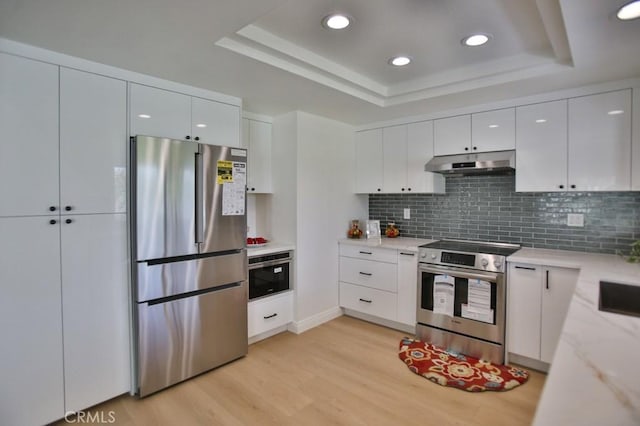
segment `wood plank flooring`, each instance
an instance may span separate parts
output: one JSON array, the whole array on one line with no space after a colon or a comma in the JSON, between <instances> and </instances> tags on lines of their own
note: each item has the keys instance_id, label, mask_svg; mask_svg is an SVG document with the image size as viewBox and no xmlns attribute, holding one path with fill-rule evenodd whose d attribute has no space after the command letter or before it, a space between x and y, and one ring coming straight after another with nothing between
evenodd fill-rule
<instances>
[{"instance_id":1,"label":"wood plank flooring","mask_svg":"<svg viewBox=\"0 0 640 426\"><path fill-rule=\"evenodd\" d=\"M349 317L343 316L299 335L283 333L249 346L249 356L141 400L125 395L92 408L86 412L108 419L110 410L118 425L413 425L530 425L546 376L533 370L527 384L507 392L470 393L437 385L410 372L397 355L399 340L407 334Z\"/></svg>"}]
</instances>

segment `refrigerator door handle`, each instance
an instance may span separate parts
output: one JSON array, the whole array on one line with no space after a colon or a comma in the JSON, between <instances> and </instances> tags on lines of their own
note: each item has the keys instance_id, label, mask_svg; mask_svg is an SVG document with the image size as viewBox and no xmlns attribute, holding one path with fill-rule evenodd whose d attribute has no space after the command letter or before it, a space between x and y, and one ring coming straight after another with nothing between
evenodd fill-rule
<instances>
[{"instance_id":1,"label":"refrigerator door handle","mask_svg":"<svg viewBox=\"0 0 640 426\"><path fill-rule=\"evenodd\" d=\"M195 240L196 244L202 243L204 240L204 234L203 223L204 219L203 190L203 172L202 174L203 166L202 156L198 151L195 155L195 232Z\"/></svg>"}]
</instances>

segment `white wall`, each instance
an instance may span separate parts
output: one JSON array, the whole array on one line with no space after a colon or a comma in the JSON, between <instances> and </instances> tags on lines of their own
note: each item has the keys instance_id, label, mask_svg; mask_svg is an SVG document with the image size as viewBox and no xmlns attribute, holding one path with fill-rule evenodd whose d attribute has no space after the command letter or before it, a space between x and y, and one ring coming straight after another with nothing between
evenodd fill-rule
<instances>
[{"instance_id":1,"label":"white wall","mask_svg":"<svg viewBox=\"0 0 640 426\"><path fill-rule=\"evenodd\" d=\"M314 325L313 318L322 318L326 313L338 310L338 249L337 240L345 237L351 218L363 219L367 217L367 196L354 194L355 173L354 169L355 155L353 127L340 122L302 112L293 112L274 120L274 166L274 170L273 229L274 235L290 235L293 228L296 247L296 300L295 321L300 325L299 331ZM296 152L292 167L295 173L285 171L287 163L282 160L290 161L292 152ZM295 218L290 218L290 211L283 211L292 207L295 212ZM286 188L286 202L280 190Z\"/></svg>"}]
</instances>

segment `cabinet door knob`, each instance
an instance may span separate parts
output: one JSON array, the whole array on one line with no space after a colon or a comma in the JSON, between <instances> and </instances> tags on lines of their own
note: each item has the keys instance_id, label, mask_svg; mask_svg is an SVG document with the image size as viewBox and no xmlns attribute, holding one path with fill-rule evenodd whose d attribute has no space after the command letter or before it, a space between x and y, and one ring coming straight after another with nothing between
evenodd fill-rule
<instances>
[{"instance_id":1,"label":"cabinet door knob","mask_svg":"<svg viewBox=\"0 0 640 426\"><path fill-rule=\"evenodd\" d=\"M560 190L561 189L564 189L564 185L559 185Z\"/></svg>"},{"instance_id":2,"label":"cabinet door knob","mask_svg":"<svg viewBox=\"0 0 640 426\"><path fill-rule=\"evenodd\" d=\"M50 206L49 208L50 212L51 210L52 212L57 210L57 207L55 206Z\"/></svg>"},{"instance_id":3,"label":"cabinet door knob","mask_svg":"<svg viewBox=\"0 0 640 426\"><path fill-rule=\"evenodd\" d=\"M575 189L576 187L575 183L574 185L573 183L571 186L572 189Z\"/></svg>"},{"instance_id":4,"label":"cabinet door knob","mask_svg":"<svg viewBox=\"0 0 640 426\"><path fill-rule=\"evenodd\" d=\"M405 191L405 188L401 188L401 191Z\"/></svg>"},{"instance_id":5,"label":"cabinet door knob","mask_svg":"<svg viewBox=\"0 0 640 426\"><path fill-rule=\"evenodd\" d=\"M74 221L71 219L66 219L65 222L66 224L70 224Z\"/></svg>"},{"instance_id":6,"label":"cabinet door knob","mask_svg":"<svg viewBox=\"0 0 640 426\"><path fill-rule=\"evenodd\" d=\"M475 146L474 145L473 150L477 150L477 147Z\"/></svg>"},{"instance_id":7,"label":"cabinet door knob","mask_svg":"<svg viewBox=\"0 0 640 426\"><path fill-rule=\"evenodd\" d=\"M185 137L186 140L190 140L192 138L188 135L186 136Z\"/></svg>"},{"instance_id":8,"label":"cabinet door knob","mask_svg":"<svg viewBox=\"0 0 640 426\"><path fill-rule=\"evenodd\" d=\"M381 188L377 188L377 191L380 192L381 190Z\"/></svg>"},{"instance_id":9,"label":"cabinet door knob","mask_svg":"<svg viewBox=\"0 0 640 426\"><path fill-rule=\"evenodd\" d=\"M469 147L465 147L464 150L467 151L469 150Z\"/></svg>"},{"instance_id":10,"label":"cabinet door knob","mask_svg":"<svg viewBox=\"0 0 640 426\"><path fill-rule=\"evenodd\" d=\"M49 222L49 224L53 225L57 223L57 221L53 219L52 218Z\"/></svg>"},{"instance_id":11,"label":"cabinet door knob","mask_svg":"<svg viewBox=\"0 0 640 426\"><path fill-rule=\"evenodd\" d=\"M69 206L65 206L65 211L70 211L72 210L72 206L68 205Z\"/></svg>"},{"instance_id":12,"label":"cabinet door knob","mask_svg":"<svg viewBox=\"0 0 640 426\"><path fill-rule=\"evenodd\" d=\"M196 136L194 139L197 141L201 140L200 139L200 138Z\"/></svg>"},{"instance_id":13,"label":"cabinet door knob","mask_svg":"<svg viewBox=\"0 0 640 426\"><path fill-rule=\"evenodd\" d=\"M255 187L252 187L251 190L254 191L255 191Z\"/></svg>"},{"instance_id":14,"label":"cabinet door knob","mask_svg":"<svg viewBox=\"0 0 640 426\"><path fill-rule=\"evenodd\" d=\"M411 191L411 190L410 186L407 190L410 191Z\"/></svg>"}]
</instances>

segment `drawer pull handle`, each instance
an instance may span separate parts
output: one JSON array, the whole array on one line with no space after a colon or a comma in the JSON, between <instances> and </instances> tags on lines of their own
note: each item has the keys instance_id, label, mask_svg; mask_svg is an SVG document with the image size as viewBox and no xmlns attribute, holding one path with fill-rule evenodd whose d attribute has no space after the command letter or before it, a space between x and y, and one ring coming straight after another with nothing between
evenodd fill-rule
<instances>
[{"instance_id":1,"label":"drawer pull handle","mask_svg":"<svg viewBox=\"0 0 640 426\"><path fill-rule=\"evenodd\" d=\"M515 269L519 269L535 271L537 269L532 267L515 266Z\"/></svg>"},{"instance_id":2,"label":"drawer pull handle","mask_svg":"<svg viewBox=\"0 0 640 426\"><path fill-rule=\"evenodd\" d=\"M371 255L372 253L373 252L359 251L360 255L361 254Z\"/></svg>"},{"instance_id":3,"label":"drawer pull handle","mask_svg":"<svg viewBox=\"0 0 640 426\"><path fill-rule=\"evenodd\" d=\"M359 301L367 303L372 303L372 300L370 300L359 298Z\"/></svg>"},{"instance_id":4,"label":"drawer pull handle","mask_svg":"<svg viewBox=\"0 0 640 426\"><path fill-rule=\"evenodd\" d=\"M414 253L400 252L401 255L409 256L413 256L416 254Z\"/></svg>"},{"instance_id":5,"label":"drawer pull handle","mask_svg":"<svg viewBox=\"0 0 640 426\"><path fill-rule=\"evenodd\" d=\"M360 272L359 273L359 274L367 276L372 276L372 273Z\"/></svg>"},{"instance_id":6,"label":"drawer pull handle","mask_svg":"<svg viewBox=\"0 0 640 426\"><path fill-rule=\"evenodd\" d=\"M263 317L264 319L268 319L273 318L277 316L277 313L273 313L273 314L266 316Z\"/></svg>"}]
</instances>

